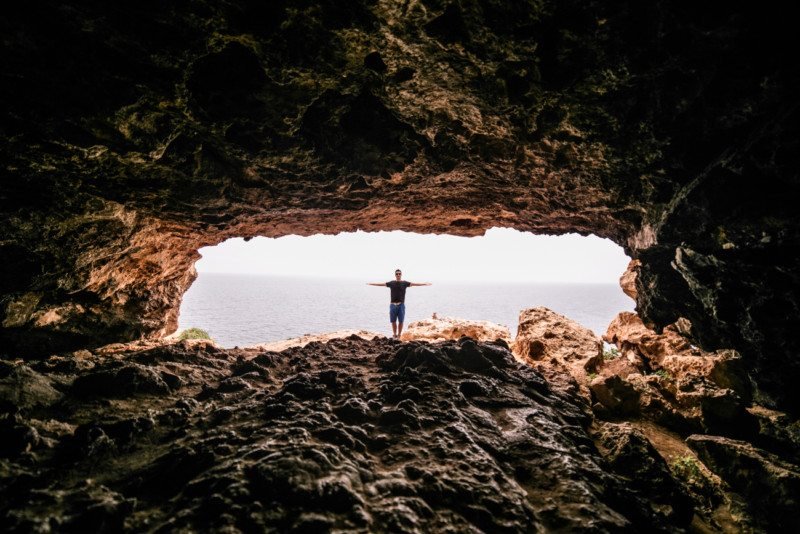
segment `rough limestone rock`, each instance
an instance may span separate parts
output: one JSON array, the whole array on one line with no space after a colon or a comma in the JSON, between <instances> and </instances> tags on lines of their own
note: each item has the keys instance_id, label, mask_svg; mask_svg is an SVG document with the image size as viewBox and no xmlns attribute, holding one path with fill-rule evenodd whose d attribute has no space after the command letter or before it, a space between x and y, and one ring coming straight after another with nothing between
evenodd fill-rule
<instances>
[{"instance_id":1,"label":"rough limestone rock","mask_svg":"<svg viewBox=\"0 0 800 534\"><path fill-rule=\"evenodd\" d=\"M637 314L630 312L621 312L611 322L603 338L606 342L615 344L622 355L642 361L646 372L661 371L678 380L692 380L705 379L722 388L732 389L741 396L749 400L751 393L751 381L741 356L736 351L721 349L711 353L693 346L680 330L686 327L684 322L666 327L660 335L645 326Z\"/></svg>"},{"instance_id":2,"label":"rough limestone rock","mask_svg":"<svg viewBox=\"0 0 800 534\"><path fill-rule=\"evenodd\" d=\"M307 334L296 338L266 343L260 343L246 348L268 351L280 352L292 347L302 347L313 342L319 342L324 343L336 339L354 336L369 340L379 337L383 337L382 334L364 330L351 330L353 329L317 334Z\"/></svg>"},{"instance_id":3,"label":"rough limestone rock","mask_svg":"<svg viewBox=\"0 0 800 534\"><path fill-rule=\"evenodd\" d=\"M618 351L605 351L602 365L598 367L598 376L589 384L595 413L604 418L625 418L640 415L683 435L699 432L710 432L743 439L758 439L757 422L746 409L751 399L751 383L740 356L736 351L724 350L709 353L692 346L678 331L678 327L665 328L662 335L647 328L635 314L622 312L613 320L604 339L616 343Z\"/></svg>"},{"instance_id":4,"label":"rough limestone rock","mask_svg":"<svg viewBox=\"0 0 800 534\"><path fill-rule=\"evenodd\" d=\"M606 332L602 337L605 342L616 345L623 355L632 352L642 358L650 365L657 367L666 355L688 355L699 356L705 353L692 345L689 339L683 336L673 327L666 328L660 334L647 327L635 312L620 312L609 325Z\"/></svg>"},{"instance_id":5,"label":"rough limestone rock","mask_svg":"<svg viewBox=\"0 0 800 534\"><path fill-rule=\"evenodd\" d=\"M629 263L625 271L620 278L619 282L620 286L624 293L636 301L638 296L638 290L636 284L638 270L641 266L641 261L637 259L632 259Z\"/></svg>"},{"instance_id":6,"label":"rough limestone rock","mask_svg":"<svg viewBox=\"0 0 800 534\"><path fill-rule=\"evenodd\" d=\"M691 321L695 346L738 349L757 381L757 397L800 413L799 360L800 228L797 221L800 66L789 53L799 45L793 21L755 3L686 6L660 3L547 0L380 1L339 0L131 3L97 2L80 6L45 0L13 3L1 20L0 159L4 176L0 190L0 348L9 356L37 356L168 334L176 328L181 297L194 279L198 248L230 238L363 230L406 230L476 236L495 225L548 234L575 232L611 238L641 263L635 281L638 311L657 330L683 317Z\"/></svg>"},{"instance_id":7,"label":"rough limestone rock","mask_svg":"<svg viewBox=\"0 0 800 534\"><path fill-rule=\"evenodd\" d=\"M645 480L608 473L586 430L592 420L584 414L580 397L552 390L540 374L519 362L501 344L477 343L469 338L433 345L379 338L369 341L354 336L275 352L254 350L216 350L181 343L87 357L94 365L93 370L65 370L59 361L38 362L35 371L48 378L60 377L79 383L88 376L144 367L156 375L179 373L185 380L183 386L166 391L141 389L133 397L99 398L70 392L57 411L18 414L12 422L16 450L5 450L0 481L0 527L9 531L234 531L483 531L488 532L587 531L671 531L688 526L684 495L663 493L658 506L651 506ZM0 420L0 436L7 424Z\"/></svg>"},{"instance_id":8,"label":"rough limestone rock","mask_svg":"<svg viewBox=\"0 0 800 534\"><path fill-rule=\"evenodd\" d=\"M477 321L446 317L436 317L410 323L400 338L405 341L415 340L433 342L451 340L457 340L463 336L469 337L478 341L490 341L503 340L508 346L512 342L510 332L507 327L486 321Z\"/></svg>"},{"instance_id":9,"label":"rough limestone rock","mask_svg":"<svg viewBox=\"0 0 800 534\"><path fill-rule=\"evenodd\" d=\"M668 375L660 374L643 375L638 373L632 373L623 378L618 375L600 375L587 384L592 396L594 414L601 418L613 420L643 417L684 436L695 433L708 432L741 439L757 440L758 428L756 420L747 410L748 403L733 390L721 388L701 380L688 379L678 380Z\"/></svg>"},{"instance_id":10,"label":"rough limestone rock","mask_svg":"<svg viewBox=\"0 0 800 534\"><path fill-rule=\"evenodd\" d=\"M764 529L769 531L796 532L800 527L800 518L796 512L800 503L800 469L795 465L785 463L778 458L747 443L716 436L705 436L695 435L688 438L687 443L694 449L705 464L731 486L733 490L743 495L749 502L756 518L760 520Z\"/></svg>"},{"instance_id":11,"label":"rough limestone rock","mask_svg":"<svg viewBox=\"0 0 800 534\"><path fill-rule=\"evenodd\" d=\"M602 364L603 353L602 342L593 332L574 321L545 307L539 307L520 311L518 331L513 350L515 355L523 361L533 365L551 380L559 380L566 374L571 375L585 390L585 385L589 383L589 373L595 373Z\"/></svg>"},{"instance_id":12,"label":"rough limestone rock","mask_svg":"<svg viewBox=\"0 0 800 534\"><path fill-rule=\"evenodd\" d=\"M661 362L660 366L667 374L680 380L690 381L700 379L705 379L721 388L731 389L746 400L750 399L751 386L749 377L746 371L741 357L736 351L720 350L714 353L701 356L667 355Z\"/></svg>"},{"instance_id":13,"label":"rough limestone rock","mask_svg":"<svg viewBox=\"0 0 800 534\"><path fill-rule=\"evenodd\" d=\"M596 412L604 417L627 417L633 414L641 414L683 435L698 432L712 432L745 439L757 439L757 423L746 409L752 394L751 381L741 357L736 351L720 349L712 353L694 347L680 331L687 329L685 321L666 327L661 335L646 327L636 313L622 312L610 324L604 340L617 345L620 356L614 360L605 361L600 373L603 379L594 381L590 387L597 401ZM633 372L627 362L631 360L641 362L641 366ZM627 403L619 402L622 397Z\"/></svg>"}]
</instances>

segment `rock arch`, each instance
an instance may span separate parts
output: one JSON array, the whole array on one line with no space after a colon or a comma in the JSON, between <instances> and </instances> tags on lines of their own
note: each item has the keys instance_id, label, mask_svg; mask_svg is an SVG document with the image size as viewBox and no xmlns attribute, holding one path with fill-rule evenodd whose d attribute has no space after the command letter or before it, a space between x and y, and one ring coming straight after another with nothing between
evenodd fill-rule
<instances>
[{"instance_id":1,"label":"rock arch","mask_svg":"<svg viewBox=\"0 0 800 534\"><path fill-rule=\"evenodd\" d=\"M0 268L0 340L7 355L33 355L141 337L158 337L174 329L180 297L192 282L196 249L235 236L395 229L473 235L497 225L540 233L587 232L613 239L641 263L637 280L639 313L658 327L685 316L692 322L694 339L707 348L734 346L747 357L764 400L795 410L800 406L798 388L787 386L800 377L797 340L799 240L795 211L798 198L798 69L775 51L796 48L795 31L760 8L726 6L709 13L657 3L501 2L486 0L401 2L328 0L258 6L257 2L208 3L70 7L46 1L14 7L3 19L2 158Z\"/></svg>"}]
</instances>

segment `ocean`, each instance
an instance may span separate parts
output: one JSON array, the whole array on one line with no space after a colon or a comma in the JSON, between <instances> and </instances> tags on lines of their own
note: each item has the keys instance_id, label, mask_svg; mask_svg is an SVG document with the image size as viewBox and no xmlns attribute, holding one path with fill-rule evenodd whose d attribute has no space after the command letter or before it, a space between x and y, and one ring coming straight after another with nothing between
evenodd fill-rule
<instances>
[{"instance_id":1,"label":"ocean","mask_svg":"<svg viewBox=\"0 0 800 534\"><path fill-rule=\"evenodd\" d=\"M223 347L245 346L312 334L348 329L370 330L391 335L389 320L389 288L369 286L362 280L201 273L184 296L180 311L179 330L194 327L208 331L212 338ZM621 311L633 311L634 302L624 294L617 284L469 283L452 282L423 287L409 287L406 293L406 326L415 321L428 318L435 312L440 316L489 321L507 326L515 337L521 309L545 306L591 329L598 335L602 335L613 318Z\"/></svg>"},{"instance_id":2,"label":"ocean","mask_svg":"<svg viewBox=\"0 0 800 534\"><path fill-rule=\"evenodd\" d=\"M389 335L392 331L388 321L389 289L365 285L367 280L308 278L231 274L201 273L185 295L180 309L179 329L195 327L208 331L214 340L223 347L243 346L344 329L370 330ZM602 335L610 322L620 311L634 311L634 302L615 284L535 283L453 283L407 288L405 326L414 321L430 317L435 311L440 317L447 316L473 320L486 320L509 327L512 337L516 335L519 313L524 308L544 306L570 318Z\"/></svg>"}]
</instances>

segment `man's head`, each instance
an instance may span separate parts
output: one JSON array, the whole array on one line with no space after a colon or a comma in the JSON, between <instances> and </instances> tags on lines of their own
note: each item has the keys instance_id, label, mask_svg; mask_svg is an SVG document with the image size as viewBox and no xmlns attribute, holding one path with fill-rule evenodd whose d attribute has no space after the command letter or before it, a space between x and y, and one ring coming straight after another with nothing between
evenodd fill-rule
<instances>
[{"instance_id":1,"label":"man's head","mask_svg":"<svg viewBox=\"0 0 800 534\"><path fill-rule=\"evenodd\" d=\"M400 269L396 269L395 274L396 279L401 279L402 275L402 273Z\"/></svg>"}]
</instances>

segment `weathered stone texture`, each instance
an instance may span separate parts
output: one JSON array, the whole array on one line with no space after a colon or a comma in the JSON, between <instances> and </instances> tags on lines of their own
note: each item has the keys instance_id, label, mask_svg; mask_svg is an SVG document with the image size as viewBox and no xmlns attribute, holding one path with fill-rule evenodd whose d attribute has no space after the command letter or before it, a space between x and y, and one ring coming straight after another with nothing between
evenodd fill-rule
<instances>
[{"instance_id":1,"label":"weathered stone texture","mask_svg":"<svg viewBox=\"0 0 800 534\"><path fill-rule=\"evenodd\" d=\"M322 531L326 530L430 532L441 531L534 532L567 531L671 531L688 525L687 498L663 480L659 483L657 506L650 506L647 478L661 463L642 473L626 472L625 478L607 472L586 430L592 420L583 413L580 398L551 390L540 374L516 361L503 344L479 343L467 338L435 345L379 338L369 341L355 336L273 352L258 349L220 350L210 345L183 343L143 349L133 347L84 357L87 368L65 369L60 357L33 364L44 379L73 383L59 407L43 411L20 405L18 415L0 418L0 527L9 531L126 531L161 530ZM113 389L96 387L100 375L112 375ZM165 378L175 373L185 379L176 385Z\"/></svg>"},{"instance_id":2,"label":"weathered stone texture","mask_svg":"<svg viewBox=\"0 0 800 534\"><path fill-rule=\"evenodd\" d=\"M437 317L435 313L433 318L413 322L409 324L401 337L404 341L424 341L431 342L453 340L457 340L463 336L469 337L477 341L492 341L501 340L509 346L512 341L508 327L487 321L462 319L449 317Z\"/></svg>"},{"instance_id":3,"label":"weathered stone texture","mask_svg":"<svg viewBox=\"0 0 800 534\"><path fill-rule=\"evenodd\" d=\"M174 330L180 298L193 279L197 248L236 236L394 229L474 235L496 225L543 233L580 232L612 238L640 263L635 285L639 315L659 329L683 316L692 322L695 342L707 349L736 348L756 374L760 400L798 410L800 390L786 386L800 378L799 310L800 236L795 215L799 197L798 64L783 51L798 49L798 35L789 19L757 4L679 6L664 2L366 0L88 3L79 6L41 0L10 5L0 22L3 81L0 91L0 227L0 342L6 354L35 355L143 337L156 338Z\"/></svg>"}]
</instances>

